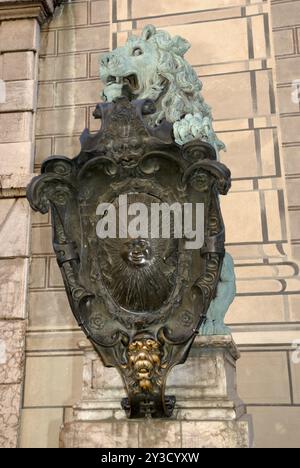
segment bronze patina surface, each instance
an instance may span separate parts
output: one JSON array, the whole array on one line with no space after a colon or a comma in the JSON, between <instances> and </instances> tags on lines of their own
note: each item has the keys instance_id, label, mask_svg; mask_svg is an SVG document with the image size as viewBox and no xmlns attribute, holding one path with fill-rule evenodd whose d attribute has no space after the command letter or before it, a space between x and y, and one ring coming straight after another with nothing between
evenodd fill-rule
<instances>
[{"instance_id":1,"label":"bronze patina surface","mask_svg":"<svg viewBox=\"0 0 300 468\"><path fill-rule=\"evenodd\" d=\"M126 98L120 98L115 102L98 105L94 115L102 120L101 130L95 136L85 132L82 137L82 150L74 160L55 155L44 162L40 175L33 180L28 188L28 199L33 209L45 214L50 208L52 216L54 249L74 316L99 353L105 365L116 367L122 375L129 397L123 401L123 407L131 418L150 416L157 418L171 416L176 398L165 396L166 377L174 366L184 362L215 295L224 256L224 227L219 204L219 194L226 194L230 187L230 171L217 160L215 149L209 144L198 140L179 146L173 140L172 125L164 121L157 128L148 127L143 117L156 111L150 100L130 101ZM185 239L117 238L100 239L95 230L100 216L96 215L98 203L111 203L119 211L118 200L120 195L127 195L130 202L142 202L148 207L154 202L177 203L203 203L205 208L205 244L200 250L186 250Z\"/></svg>"}]
</instances>

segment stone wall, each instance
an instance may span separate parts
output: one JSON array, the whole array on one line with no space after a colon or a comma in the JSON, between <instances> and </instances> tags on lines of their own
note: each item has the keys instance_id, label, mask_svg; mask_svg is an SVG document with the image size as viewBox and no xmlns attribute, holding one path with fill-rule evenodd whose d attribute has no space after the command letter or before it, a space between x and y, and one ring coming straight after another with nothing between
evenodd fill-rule
<instances>
[{"instance_id":1,"label":"stone wall","mask_svg":"<svg viewBox=\"0 0 300 468\"><path fill-rule=\"evenodd\" d=\"M57 9L54 20L43 28L41 38L42 47L39 62L39 80L35 167L39 168L43 159L51 154L75 155L79 148L78 138L85 125L96 131L97 125L91 116L94 105L99 99L98 56L101 52L124 42L129 34L149 23L168 29L173 34L180 34L191 41L193 47L187 56L204 82L204 96L214 109L216 130L229 149L221 158L233 171L232 193L221 201L227 228L227 246L235 261L238 283L238 294L227 319L242 354L238 369L239 391L253 417L257 447L299 446L300 416L300 366L293 357L292 342L300 339L299 314L299 214L298 151L299 105L293 104L291 82L298 77L299 51L300 1L234 0L180 0L150 2L145 0L91 0L67 2ZM82 335L72 318L52 251L49 218L33 215L32 250L28 325L26 351L26 371L23 401L21 447L52 447L57 445L60 423L68 420L72 404L79 398L82 357L76 346ZM21 381L15 372L11 385ZM24 252L20 252L20 261L24 261ZM29 219L24 203L25 219Z\"/></svg>"},{"instance_id":2,"label":"stone wall","mask_svg":"<svg viewBox=\"0 0 300 468\"><path fill-rule=\"evenodd\" d=\"M277 0L272 2L272 14L276 60L277 87L278 99L278 106L280 114L282 137L282 152L284 164L284 172L286 180L288 214L290 229L290 237L293 255L298 259L300 258L300 235L299 231L300 219L300 161L299 157L300 147L300 136L299 132L300 124L300 12L300 0L292 1Z\"/></svg>"},{"instance_id":3,"label":"stone wall","mask_svg":"<svg viewBox=\"0 0 300 468\"><path fill-rule=\"evenodd\" d=\"M33 2L29 1L0 0L0 177L0 325L0 447L11 448L16 446L18 442L24 365L25 334L27 311L28 270L30 255L30 209L25 198L25 189L33 171L34 130L35 126L38 64L38 56L40 41L40 24L52 14L58 1L37 0Z\"/></svg>"},{"instance_id":4,"label":"stone wall","mask_svg":"<svg viewBox=\"0 0 300 468\"><path fill-rule=\"evenodd\" d=\"M48 216L34 215L32 229L32 253L29 300L29 317L26 353L26 374L24 392L21 443L21 447L58 447L59 426L67 419L72 405L79 399L82 379L82 356L77 347L77 343L84 337L78 328L70 310L59 270L53 253L50 222ZM73 157L80 151L79 137L85 126L97 130L99 122L95 123L92 114L96 103L100 101L101 85L98 76L98 60L101 53L108 50L111 46L110 29L111 10L108 0L65 2L56 12L51 22L43 27L41 35L41 53L39 63L39 80L36 140L35 169L39 170L42 161L51 154L60 154Z\"/></svg>"}]
</instances>

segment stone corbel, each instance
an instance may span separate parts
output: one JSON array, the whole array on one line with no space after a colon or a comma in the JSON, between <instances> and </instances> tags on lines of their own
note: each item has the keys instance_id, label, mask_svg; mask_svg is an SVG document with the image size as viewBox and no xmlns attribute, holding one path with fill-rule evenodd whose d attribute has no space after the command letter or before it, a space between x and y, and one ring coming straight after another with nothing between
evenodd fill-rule
<instances>
[{"instance_id":1,"label":"stone corbel","mask_svg":"<svg viewBox=\"0 0 300 468\"><path fill-rule=\"evenodd\" d=\"M0 21L4 20L25 19L37 19L40 24L42 24L49 18L53 15L55 8L61 4L63 0L0 0Z\"/></svg>"}]
</instances>

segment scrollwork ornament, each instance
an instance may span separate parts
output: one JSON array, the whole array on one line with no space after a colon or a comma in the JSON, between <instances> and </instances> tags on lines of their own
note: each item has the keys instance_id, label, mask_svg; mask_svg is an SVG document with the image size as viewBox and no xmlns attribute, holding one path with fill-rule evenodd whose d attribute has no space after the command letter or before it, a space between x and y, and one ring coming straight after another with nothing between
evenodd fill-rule
<instances>
[{"instance_id":1,"label":"scrollwork ornament","mask_svg":"<svg viewBox=\"0 0 300 468\"><path fill-rule=\"evenodd\" d=\"M83 133L81 153L72 160L57 156L50 158L43 163L41 175L33 180L28 189L28 198L33 209L45 213L51 208L53 229L53 246L63 278L70 305L77 321L107 365L116 367L122 375L128 394L123 406L130 418L151 417L155 418L170 417L174 408L175 397L165 395L167 375L174 366L185 361L194 339L205 318L209 306L215 295L224 256L224 228L219 203L219 193L228 191L230 184L230 171L217 160L215 149L206 142L196 141L180 146L175 143L172 134L172 127L163 120L154 128L149 126L149 119L156 110L149 100L130 101L123 97L115 102L102 104L97 107L96 115L102 118L102 128L95 134ZM100 238L97 230L106 216L97 214L100 203L109 203L118 217L120 213L120 196L126 196L129 203L143 203L149 214L154 203L170 205L176 203L181 206L192 201L204 204L208 218L204 228L204 246L193 250L185 249L186 239L174 237L174 222L168 239L161 236L151 238L149 222L142 236L129 235ZM157 224L161 229L161 216Z\"/></svg>"}]
</instances>

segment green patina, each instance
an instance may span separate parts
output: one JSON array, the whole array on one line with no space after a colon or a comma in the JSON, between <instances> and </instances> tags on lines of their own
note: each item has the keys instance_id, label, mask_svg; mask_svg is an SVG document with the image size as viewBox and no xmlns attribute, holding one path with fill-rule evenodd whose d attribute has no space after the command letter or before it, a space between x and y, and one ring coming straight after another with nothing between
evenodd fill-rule
<instances>
[{"instance_id":1,"label":"green patina","mask_svg":"<svg viewBox=\"0 0 300 468\"><path fill-rule=\"evenodd\" d=\"M104 84L103 97L105 101L110 102L126 93L131 95L131 99L152 99L156 104L156 112L151 116L150 125L157 126L164 118L173 124L175 140L180 146L195 139L201 139L211 144L218 153L226 147L218 138L213 128L213 121L211 109L205 102L201 92L203 86L192 66L185 60L184 56L191 46L189 42L179 36L171 37L167 31L156 30L154 26L148 25L144 29L140 37L131 36L125 45L114 50L110 53L102 56L100 68L100 77ZM230 334L230 329L224 325L224 319L230 305L234 300L236 293L234 266L231 256L226 253L224 259L221 275L216 297L212 302L207 314L207 318L200 331L201 335L225 335Z\"/></svg>"},{"instance_id":2,"label":"green patina","mask_svg":"<svg viewBox=\"0 0 300 468\"><path fill-rule=\"evenodd\" d=\"M201 92L203 86L192 66L185 60L184 56L191 46L189 42L179 36L171 37L169 32L158 30L150 25L145 27L140 37L131 36L123 47L118 48L102 57L100 69L100 77L105 86L103 93L103 99L110 102L123 94L124 84L129 84L134 99L152 99L156 102L157 111L152 117L151 125L158 125L164 118L174 124L174 134L176 142L181 145L198 138L208 142L215 147L217 154L220 150L225 149L225 145L218 139L213 129L211 108L205 102Z\"/></svg>"}]
</instances>

